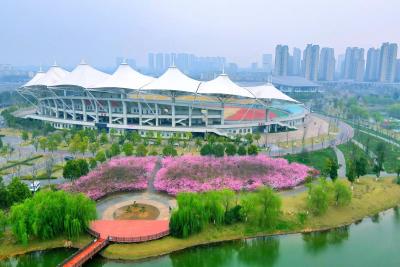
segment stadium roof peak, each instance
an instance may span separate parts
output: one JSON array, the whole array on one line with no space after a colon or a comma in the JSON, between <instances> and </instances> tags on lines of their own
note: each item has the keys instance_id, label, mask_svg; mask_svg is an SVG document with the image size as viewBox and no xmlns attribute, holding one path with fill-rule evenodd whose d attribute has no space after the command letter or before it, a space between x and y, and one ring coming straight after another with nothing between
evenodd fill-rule
<instances>
[{"instance_id":1,"label":"stadium roof peak","mask_svg":"<svg viewBox=\"0 0 400 267\"><path fill-rule=\"evenodd\" d=\"M52 86L69 74L69 72L62 68L57 65L54 65L49 68L49 69L42 77L35 82L35 85L42 86Z\"/></svg>"},{"instance_id":2,"label":"stadium roof peak","mask_svg":"<svg viewBox=\"0 0 400 267\"><path fill-rule=\"evenodd\" d=\"M175 66L171 66L157 79L147 85L144 86L140 89L144 91L150 90L153 91L174 91L192 93L196 93L197 90L201 82L191 78L187 76L183 73Z\"/></svg>"},{"instance_id":3,"label":"stadium roof peak","mask_svg":"<svg viewBox=\"0 0 400 267\"><path fill-rule=\"evenodd\" d=\"M155 80L155 78L148 76L144 75L130 67L126 62L122 62L114 73L106 79L94 85L92 88L120 88L137 90Z\"/></svg>"},{"instance_id":4,"label":"stadium roof peak","mask_svg":"<svg viewBox=\"0 0 400 267\"><path fill-rule=\"evenodd\" d=\"M254 98L254 95L245 88L241 87L232 81L227 74L223 73L222 73L214 79L210 81L204 82L200 85L198 92L198 93L202 94L219 95L226 95L242 97Z\"/></svg>"},{"instance_id":5,"label":"stadium roof peak","mask_svg":"<svg viewBox=\"0 0 400 267\"><path fill-rule=\"evenodd\" d=\"M34 76L34 77L23 86L24 87L37 85L37 81L41 79L45 74L42 70L41 66L39 70Z\"/></svg>"},{"instance_id":6,"label":"stadium roof peak","mask_svg":"<svg viewBox=\"0 0 400 267\"><path fill-rule=\"evenodd\" d=\"M83 61L71 72L62 79L54 84L53 86L59 86L66 85L79 86L85 88L90 88L99 83L111 76L94 68L87 64Z\"/></svg>"},{"instance_id":7,"label":"stadium roof peak","mask_svg":"<svg viewBox=\"0 0 400 267\"><path fill-rule=\"evenodd\" d=\"M298 101L288 96L275 87L270 83L265 83L267 84L259 85L260 86L245 87L258 99L262 99L281 100L291 102L299 103Z\"/></svg>"}]
</instances>

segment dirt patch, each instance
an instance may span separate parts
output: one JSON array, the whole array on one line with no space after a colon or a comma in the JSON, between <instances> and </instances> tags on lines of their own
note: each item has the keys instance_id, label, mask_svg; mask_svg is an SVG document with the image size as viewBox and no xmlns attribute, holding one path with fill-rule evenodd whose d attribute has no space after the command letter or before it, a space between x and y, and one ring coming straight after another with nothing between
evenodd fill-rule
<instances>
[{"instance_id":1,"label":"dirt patch","mask_svg":"<svg viewBox=\"0 0 400 267\"><path fill-rule=\"evenodd\" d=\"M137 204L136 202L131 205L129 205L121 207L114 211L113 218L119 220L153 220L157 219L160 214L160 211L154 206L146 204L138 203Z\"/></svg>"}]
</instances>

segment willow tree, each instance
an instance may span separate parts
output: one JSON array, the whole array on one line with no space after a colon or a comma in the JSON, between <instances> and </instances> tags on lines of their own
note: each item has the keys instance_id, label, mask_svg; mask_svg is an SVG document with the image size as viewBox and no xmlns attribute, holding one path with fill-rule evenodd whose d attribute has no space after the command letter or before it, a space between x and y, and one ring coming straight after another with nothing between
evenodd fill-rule
<instances>
[{"instance_id":1,"label":"willow tree","mask_svg":"<svg viewBox=\"0 0 400 267\"><path fill-rule=\"evenodd\" d=\"M204 204L200 195L195 193L181 193L177 195L177 199L178 209L173 212L170 221L170 232L172 236L181 237L185 238L192 234L200 232L203 228L207 220L207 216L205 210Z\"/></svg>"},{"instance_id":2,"label":"willow tree","mask_svg":"<svg viewBox=\"0 0 400 267\"><path fill-rule=\"evenodd\" d=\"M210 222L214 224L221 224L224 222L225 210L223 205L222 204L221 196L220 192L216 191L210 191L203 194L204 207L205 211L205 216L208 220Z\"/></svg>"},{"instance_id":3,"label":"willow tree","mask_svg":"<svg viewBox=\"0 0 400 267\"><path fill-rule=\"evenodd\" d=\"M271 188L267 187L260 187L256 192L254 200L254 204L257 205L258 209L257 211L259 224L261 227L272 228L277 224L279 217L281 213L281 208L282 204L281 199Z\"/></svg>"},{"instance_id":4,"label":"willow tree","mask_svg":"<svg viewBox=\"0 0 400 267\"><path fill-rule=\"evenodd\" d=\"M96 218L95 202L81 194L73 194L62 191L42 191L37 193L31 198L26 200L22 203L11 207L10 216L10 222L12 231L18 240L25 244L28 243L30 237L36 237L44 240L53 238L60 235L65 235L71 238L75 238L89 226L89 222Z\"/></svg>"}]
</instances>

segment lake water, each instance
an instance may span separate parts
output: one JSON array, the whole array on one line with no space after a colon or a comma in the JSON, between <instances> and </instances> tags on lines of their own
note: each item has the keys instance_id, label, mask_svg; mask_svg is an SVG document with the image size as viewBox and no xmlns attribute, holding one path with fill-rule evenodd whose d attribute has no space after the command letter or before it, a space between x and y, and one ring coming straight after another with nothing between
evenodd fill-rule
<instances>
[{"instance_id":1,"label":"lake water","mask_svg":"<svg viewBox=\"0 0 400 267\"><path fill-rule=\"evenodd\" d=\"M188 266L192 267L253 266L334 266L368 267L387 266L400 266L400 211L396 209L385 212L371 218L367 218L358 224L330 231L310 234L297 234L273 237L253 239L222 243L217 245L203 246L186 250L143 262L123 262L109 261L98 256L84 266L125 267L131 266L146 267L152 267L171 266L175 267ZM73 252L72 250L58 249L49 251L32 253L0 262L0 266L54 266Z\"/></svg>"}]
</instances>

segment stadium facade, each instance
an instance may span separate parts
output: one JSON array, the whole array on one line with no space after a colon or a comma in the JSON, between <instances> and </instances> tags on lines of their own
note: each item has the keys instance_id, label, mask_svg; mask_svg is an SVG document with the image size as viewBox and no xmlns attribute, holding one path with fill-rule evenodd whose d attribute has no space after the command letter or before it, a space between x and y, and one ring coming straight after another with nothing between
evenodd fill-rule
<instances>
[{"instance_id":1,"label":"stadium facade","mask_svg":"<svg viewBox=\"0 0 400 267\"><path fill-rule=\"evenodd\" d=\"M303 124L308 111L302 104L281 92L270 83L251 87L243 87L231 81L227 74L222 73L214 79L209 81L198 81L187 76L174 66L168 68L164 74L157 78L144 75L131 68L128 64L122 63L112 75L102 72L83 62L70 72L56 65L50 67L46 73L40 71L27 83L17 91L35 106L35 112L25 116L29 118L50 122L55 128L70 128L74 126L86 128L129 130L135 130L143 135L150 131L157 131L166 137L177 132L210 133L227 136L252 132L274 132L290 129L295 129Z\"/></svg>"}]
</instances>

